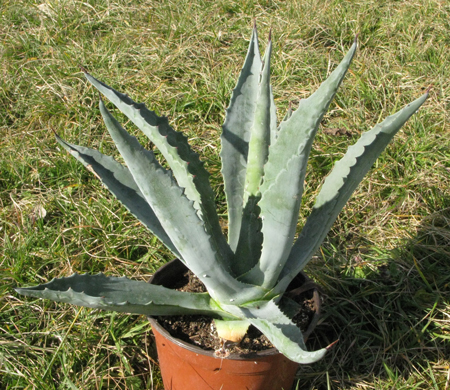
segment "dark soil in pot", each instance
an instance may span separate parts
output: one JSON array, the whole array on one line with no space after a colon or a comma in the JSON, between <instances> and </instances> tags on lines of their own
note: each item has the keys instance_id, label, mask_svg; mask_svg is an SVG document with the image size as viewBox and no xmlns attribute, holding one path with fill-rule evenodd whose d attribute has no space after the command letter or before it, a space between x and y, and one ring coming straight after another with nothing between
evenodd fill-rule
<instances>
[{"instance_id":1,"label":"dark soil in pot","mask_svg":"<svg viewBox=\"0 0 450 390\"><path fill-rule=\"evenodd\" d=\"M159 324L169 332L171 336L193 345L200 347L205 350L212 350L216 351L223 348L221 341L217 334L212 318L206 316L194 315L180 315L178 316L162 316L157 318ZM293 320L307 337L310 332L310 330L317 320L318 314L318 306L320 306L320 299L317 293L316 285L308 279L301 273L291 284L287 290L289 292L287 295L301 306L301 310L295 316ZM269 349L274 347L269 340L257 329L251 326L241 343L234 345L227 344L225 347L229 353L246 354ZM192 292L205 292L206 289L203 284L190 270L186 270L181 278L174 283L165 286L181 291Z\"/></svg>"}]
</instances>

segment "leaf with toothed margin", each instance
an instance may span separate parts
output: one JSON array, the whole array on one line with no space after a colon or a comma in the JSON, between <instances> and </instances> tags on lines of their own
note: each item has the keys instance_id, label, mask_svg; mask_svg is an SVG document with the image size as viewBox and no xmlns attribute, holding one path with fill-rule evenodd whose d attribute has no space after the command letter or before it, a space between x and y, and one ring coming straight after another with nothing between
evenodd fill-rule
<instances>
[{"instance_id":1,"label":"leaf with toothed margin","mask_svg":"<svg viewBox=\"0 0 450 390\"><path fill-rule=\"evenodd\" d=\"M186 197L191 200L201 219L205 222L205 226L220 251L228 259L232 257L232 253L220 226L215 204L215 195L209 183L209 174L204 167L197 154L191 148L187 141L187 137L181 133L177 132L169 125L166 117L160 117L154 112L147 109L143 103L137 103L127 96L115 90L83 70L88 81L104 95L124 114L152 141L167 161L180 187L184 188ZM223 262L223 266L227 267L231 260Z\"/></svg>"},{"instance_id":2,"label":"leaf with toothed margin","mask_svg":"<svg viewBox=\"0 0 450 390\"><path fill-rule=\"evenodd\" d=\"M247 161L246 178L244 193L244 208L246 202L250 196L258 196L266 162L269 154L269 148L271 136L271 99L270 76L270 59L271 55L272 41L269 39L265 54L263 66L261 73L261 80L259 84L259 92L257 97L253 123L251 131Z\"/></svg>"},{"instance_id":3,"label":"leaf with toothed margin","mask_svg":"<svg viewBox=\"0 0 450 390\"><path fill-rule=\"evenodd\" d=\"M53 279L51 282L32 287L20 288L15 289L19 294L73 304L80 306L135 314L156 315L202 314L212 316L216 318L233 318L218 308L207 293L190 293L178 291L161 286L128 279L124 277L108 277L103 274L91 275L86 274L80 275L76 273L68 277Z\"/></svg>"},{"instance_id":4,"label":"leaf with toothed margin","mask_svg":"<svg viewBox=\"0 0 450 390\"><path fill-rule=\"evenodd\" d=\"M277 123L277 111L274 99L273 90L271 85L270 88L270 143L272 146L275 142L277 137L278 132Z\"/></svg>"},{"instance_id":5,"label":"leaf with toothed margin","mask_svg":"<svg viewBox=\"0 0 450 390\"><path fill-rule=\"evenodd\" d=\"M362 180L378 157L401 127L420 107L428 97L428 92L422 96L406 106L401 110L385 119L384 121L362 135L355 145L350 147L342 159L336 163L333 169L326 179L318 196L312 211L291 251L285 267L280 276L280 281L275 289L275 293L284 291L290 282L306 265L318 249L338 215L358 185Z\"/></svg>"},{"instance_id":6,"label":"leaf with toothed margin","mask_svg":"<svg viewBox=\"0 0 450 390\"><path fill-rule=\"evenodd\" d=\"M307 99L301 101L298 109L290 115L289 111L285 120L281 122L276 143L270 147L269 157L264 169L264 181L261 187L261 200L259 204L261 210L263 241L261 257L259 262L242 280L250 280L267 288L274 287L288 257L291 246L294 241L303 191L304 180L306 173L307 162L314 138L320 123L340 85L349 67L357 47L356 41L339 65L321 85L318 90Z\"/></svg>"},{"instance_id":7,"label":"leaf with toothed margin","mask_svg":"<svg viewBox=\"0 0 450 390\"><path fill-rule=\"evenodd\" d=\"M289 103L288 109L282 122L284 122L291 118L293 112L291 103Z\"/></svg>"},{"instance_id":8,"label":"leaf with toothed margin","mask_svg":"<svg viewBox=\"0 0 450 390\"><path fill-rule=\"evenodd\" d=\"M165 231L182 257L186 265L205 285L212 297L220 301L234 300L238 304L262 296L264 290L256 286L249 285L238 281L229 274L223 265L222 253L218 252L204 223L199 217L193 206L193 202L186 197L184 191L173 178L171 173L163 168L156 159L153 152L147 150L139 143L137 139L129 134L108 111L102 101L100 101L100 110L108 130L131 173L143 196L150 205Z\"/></svg>"},{"instance_id":9,"label":"leaf with toothed margin","mask_svg":"<svg viewBox=\"0 0 450 390\"><path fill-rule=\"evenodd\" d=\"M95 172L103 183L119 201L155 235L179 258L182 258L164 230L152 209L145 200L135 181L129 170L111 157L103 154L96 150L68 143L55 134L57 142L67 150L70 154L87 167Z\"/></svg>"},{"instance_id":10,"label":"leaf with toothed margin","mask_svg":"<svg viewBox=\"0 0 450 390\"><path fill-rule=\"evenodd\" d=\"M261 252L261 246L263 238L261 231L261 221L259 217L260 209L258 205L260 198L260 186L262 182L264 173L264 167L268 158L271 135L272 118L271 118L273 103L270 85L270 62L272 43L270 38L265 52L262 72L254 115L254 121L251 130L247 163L244 192L244 206L239 239L236 251L236 263L234 268L236 275L242 275L252 268L259 260Z\"/></svg>"},{"instance_id":11,"label":"leaf with toothed margin","mask_svg":"<svg viewBox=\"0 0 450 390\"><path fill-rule=\"evenodd\" d=\"M248 151L248 143L250 139L250 131L253 124L257 98L259 89L258 87L262 63L258 46L257 30L255 24L245 61L236 85L232 93L230 104L226 111L226 116L221 137L221 148L222 172L228 209L228 241L233 251L235 251L238 243L242 218L243 199Z\"/></svg>"},{"instance_id":12,"label":"leaf with toothed margin","mask_svg":"<svg viewBox=\"0 0 450 390\"><path fill-rule=\"evenodd\" d=\"M279 351L291 360L301 364L307 364L315 362L321 359L328 352L328 347L317 351L307 351L301 330L284 314L273 300L269 301L255 302L246 307L238 307L222 306L223 309L238 317L247 319L251 324L260 330Z\"/></svg>"},{"instance_id":13,"label":"leaf with toothed margin","mask_svg":"<svg viewBox=\"0 0 450 390\"><path fill-rule=\"evenodd\" d=\"M357 49L357 43L355 39L355 42L337 67L312 95L306 99L301 100L298 108L294 111L288 112L284 119L280 124L276 141L270 148L269 158L265 168L264 184L264 189L267 190L275 180L281 169L286 168L287 163L294 155L309 154L310 145L312 142L322 119L345 76Z\"/></svg>"}]
</instances>

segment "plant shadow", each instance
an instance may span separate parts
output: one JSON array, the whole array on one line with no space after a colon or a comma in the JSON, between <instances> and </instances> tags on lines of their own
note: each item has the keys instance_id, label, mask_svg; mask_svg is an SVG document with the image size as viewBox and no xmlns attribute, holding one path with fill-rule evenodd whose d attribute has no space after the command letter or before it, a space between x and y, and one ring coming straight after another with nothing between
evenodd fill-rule
<instances>
[{"instance_id":1,"label":"plant shadow","mask_svg":"<svg viewBox=\"0 0 450 390\"><path fill-rule=\"evenodd\" d=\"M325 256L328 260L316 259L308 270L323 288L323 316L316 330L307 343L310 349L322 348L338 339L337 345L323 361L310 366L301 366L298 375L300 379L298 388L313 389L347 389L384 381L392 385L400 384L420 389L429 389L432 382L436 388L447 388L449 371L448 360L450 351L450 197L443 202L446 207L426 217L418 229L416 235L399 247L386 253L378 253L376 258L365 260L358 256L350 261L343 262L343 256L332 249Z\"/></svg>"}]
</instances>

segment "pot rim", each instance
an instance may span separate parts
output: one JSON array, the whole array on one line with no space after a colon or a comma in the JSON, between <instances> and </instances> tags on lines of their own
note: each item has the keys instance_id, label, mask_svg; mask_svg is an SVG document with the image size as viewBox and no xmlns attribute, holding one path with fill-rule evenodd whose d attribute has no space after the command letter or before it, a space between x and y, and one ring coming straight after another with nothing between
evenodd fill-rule
<instances>
[{"instance_id":1,"label":"pot rim","mask_svg":"<svg viewBox=\"0 0 450 390\"><path fill-rule=\"evenodd\" d=\"M199 346L194 345L184 341L171 335L164 327L160 325L156 316L147 316L151 324L152 328L157 330L157 332L176 345L195 353L219 359L225 359L215 355L214 351L210 350L206 350ZM250 352L252 353L232 353L225 357L226 359L237 360L241 360L256 359L274 355L281 354L277 348L273 347L265 350ZM320 300L318 292L318 286L316 285L310 289L312 289L314 302L316 306L316 312L304 335L305 341L312 332L317 324L318 316L320 312ZM179 259L173 259L159 268L149 279L147 283L153 283L155 276L158 277L162 271L170 269L173 270L187 268ZM301 273L306 280L310 280L307 275L302 272Z\"/></svg>"}]
</instances>

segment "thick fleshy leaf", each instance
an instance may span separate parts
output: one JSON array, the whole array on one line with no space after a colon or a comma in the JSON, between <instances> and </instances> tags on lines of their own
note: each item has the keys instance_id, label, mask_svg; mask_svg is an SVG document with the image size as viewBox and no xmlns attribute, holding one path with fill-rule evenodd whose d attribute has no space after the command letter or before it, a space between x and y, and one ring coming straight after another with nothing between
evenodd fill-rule
<instances>
[{"instance_id":1,"label":"thick fleshy leaf","mask_svg":"<svg viewBox=\"0 0 450 390\"><path fill-rule=\"evenodd\" d=\"M64 278L55 278L51 282L34 287L16 288L17 292L23 295L54 300L58 302L64 302L86 307L136 314L153 315L203 314L220 318L224 315L229 318L229 314L223 312L218 309L207 293L187 293L140 281L135 281L122 277L108 277L103 274L92 275L84 274L74 274Z\"/></svg>"},{"instance_id":2,"label":"thick fleshy leaf","mask_svg":"<svg viewBox=\"0 0 450 390\"><path fill-rule=\"evenodd\" d=\"M272 146L275 142L278 134L277 121L277 111L274 99L273 90L271 85L270 87L270 143Z\"/></svg>"},{"instance_id":3,"label":"thick fleshy leaf","mask_svg":"<svg viewBox=\"0 0 450 390\"><path fill-rule=\"evenodd\" d=\"M244 65L239 76L237 84L232 93L230 104L226 111L226 116L221 137L221 145L222 173L224 181L228 210L228 241L233 251L235 251L238 243L242 216L245 180L250 132L253 124L257 98L259 90L258 86L262 64L258 46L258 40L256 26L254 27Z\"/></svg>"},{"instance_id":4,"label":"thick fleshy leaf","mask_svg":"<svg viewBox=\"0 0 450 390\"><path fill-rule=\"evenodd\" d=\"M137 103L127 96L117 91L85 72L85 76L91 84L103 94L145 134L155 145L167 161L180 187L184 188L186 197L193 202L193 206L197 211L205 226L219 250L227 260L223 263L226 268L231 261L232 253L220 226L215 204L215 196L209 182L209 175L196 153L192 151L186 137L181 133L177 132L169 125L166 117L160 117L154 112L146 108L145 104Z\"/></svg>"},{"instance_id":5,"label":"thick fleshy leaf","mask_svg":"<svg viewBox=\"0 0 450 390\"><path fill-rule=\"evenodd\" d=\"M261 78L251 133L247 163L246 180L244 191L244 207L238 245L236 251L234 271L238 275L244 274L256 264L260 257L262 240L261 225L261 220L259 216L260 209L258 205L260 198L260 186L263 179L264 171L264 167L267 161L271 139L271 124L272 126L271 110L273 106L273 97L271 93L270 82L270 62L272 43L270 38L264 56L263 68L261 74Z\"/></svg>"},{"instance_id":6,"label":"thick fleshy leaf","mask_svg":"<svg viewBox=\"0 0 450 390\"><path fill-rule=\"evenodd\" d=\"M102 101L100 101L100 110L106 125L116 145L146 201L151 205L154 212L170 239L181 255L185 263L192 271L205 285L211 296L219 301L245 302L263 294L263 290L258 287L249 285L238 281L229 274L223 265L222 253L217 250L211 237L205 228L204 222L200 219L191 201L185 196L184 191L173 178L170 172L164 169L159 163L152 152L147 150L138 142L136 138L128 134L106 108Z\"/></svg>"},{"instance_id":7,"label":"thick fleshy leaf","mask_svg":"<svg viewBox=\"0 0 450 390\"><path fill-rule=\"evenodd\" d=\"M260 210L258 204L259 196L250 196L246 203L246 205L242 212L242 220L239 241L234 258L235 262L233 266L234 272L237 275L243 275L258 262L261 254L261 249L263 238L261 231L262 223L261 225Z\"/></svg>"},{"instance_id":8,"label":"thick fleshy leaf","mask_svg":"<svg viewBox=\"0 0 450 390\"><path fill-rule=\"evenodd\" d=\"M355 145L351 146L341 160L336 163L333 169L326 179L318 196L312 211L299 237L292 248L287 262L280 276L280 282L276 287L275 292L282 292L290 282L304 267L318 249L338 215L356 188L378 157L401 127L420 107L428 97L428 92L395 114L390 116L371 130L364 133Z\"/></svg>"},{"instance_id":9,"label":"thick fleshy leaf","mask_svg":"<svg viewBox=\"0 0 450 390\"><path fill-rule=\"evenodd\" d=\"M315 362L321 359L326 353L328 349L326 348L316 351L307 351L301 331L279 308L273 300L252 303L252 305L247 307L235 307L223 306L222 308L238 317L246 319L263 333L278 350L291 360L303 364L307 364Z\"/></svg>"},{"instance_id":10,"label":"thick fleshy leaf","mask_svg":"<svg viewBox=\"0 0 450 390\"><path fill-rule=\"evenodd\" d=\"M259 84L259 92L257 98L253 122L249 144L249 149L247 161L246 182L244 192L244 205L249 196L258 196L264 172L264 165L266 164L269 152L269 148L271 137L271 105L272 99L270 84L270 59L271 55L272 41L269 40L265 53L263 67L261 73L261 80Z\"/></svg>"},{"instance_id":11,"label":"thick fleshy leaf","mask_svg":"<svg viewBox=\"0 0 450 390\"><path fill-rule=\"evenodd\" d=\"M316 92L307 99L301 101L298 109L290 115L289 112L281 124L275 144L270 147L269 158L264 170L264 181L261 187L262 198L259 204L261 210L263 241L262 252L260 262L245 276L243 280L251 280L268 288L273 288L288 257L291 246L294 240L298 219L308 158L314 138L321 121L340 85L349 67L356 50L357 46L356 41L338 66L322 84Z\"/></svg>"},{"instance_id":12,"label":"thick fleshy leaf","mask_svg":"<svg viewBox=\"0 0 450 390\"><path fill-rule=\"evenodd\" d=\"M216 319L214 321L216 328L218 336L223 339L236 343L241 341L245 336L250 324L247 320L220 320Z\"/></svg>"},{"instance_id":13,"label":"thick fleshy leaf","mask_svg":"<svg viewBox=\"0 0 450 390\"><path fill-rule=\"evenodd\" d=\"M57 141L74 157L85 165L88 169L93 171L98 176L102 182L121 203L152 232L179 258L180 255L168 236L165 232L152 209L145 200L129 170L111 157L103 154L96 150L68 143L55 134Z\"/></svg>"}]
</instances>

